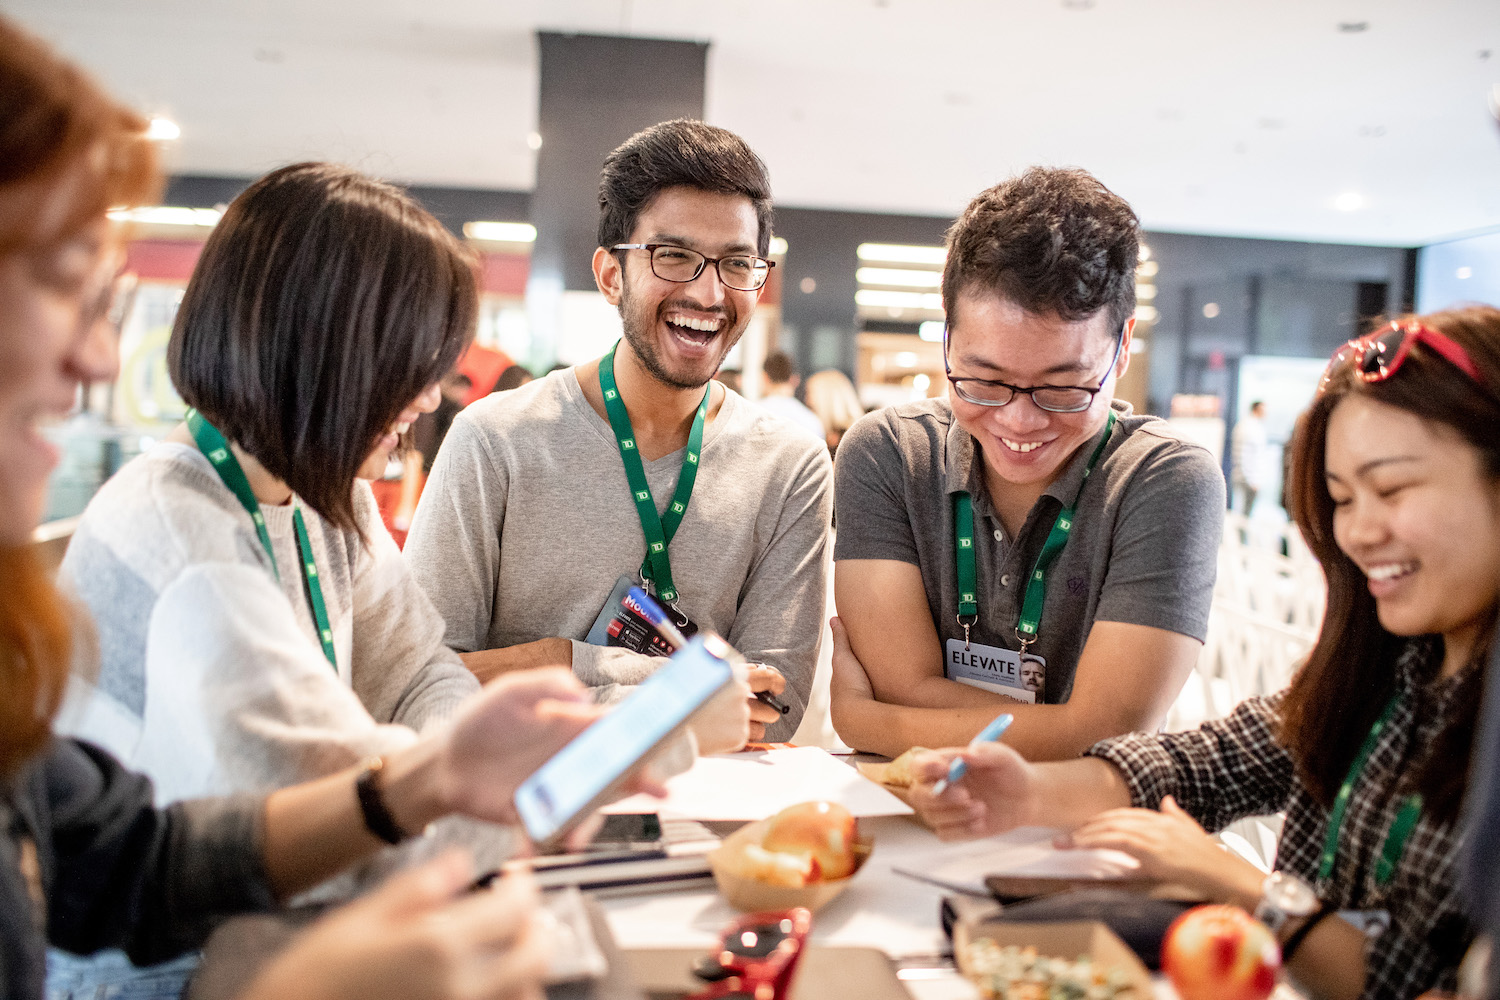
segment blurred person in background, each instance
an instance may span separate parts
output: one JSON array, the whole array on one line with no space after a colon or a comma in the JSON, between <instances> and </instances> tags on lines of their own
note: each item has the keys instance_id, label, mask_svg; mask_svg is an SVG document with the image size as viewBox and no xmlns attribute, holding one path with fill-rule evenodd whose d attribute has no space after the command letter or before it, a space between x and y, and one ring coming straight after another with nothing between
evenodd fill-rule
<instances>
[{"instance_id":1,"label":"blurred person in background","mask_svg":"<svg viewBox=\"0 0 1500 1000\"><path fill-rule=\"evenodd\" d=\"M853 382L843 372L836 369L826 369L808 376L804 392L807 407L818 417L823 426L826 444L831 454L835 454L843 435L865 412Z\"/></svg>"},{"instance_id":2,"label":"blurred person in background","mask_svg":"<svg viewBox=\"0 0 1500 1000\"><path fill-rule=\"evenodd\" d=\"M41 428L68 414L83 384L111 381L118 371L118 328L110 319L124 252L105 210L150 202L160 186L145 119L114 102L40 42L0 18L0 539L0 970L0 998L42 999L47 943L81 954L121 946L142 963L164 960L196 946L224 916L270 908L382 847L376 828L411 833L452 810L493 821L511 821L510 795L530 771L598 715L576 682L560 671L513 678L472 700L441 736L393 749L378 769L353 767L264 798L257 794L154 808L152 784L95 746L52 735L51 723L64 698L75 657L88 659L92 645L86 617L58 591L30 543L59 454ZM473 867L451 855L403 876L369 898L318 922L240 994L248 1000L443 1000L462 997L537 998L546 951L531 920L537 896L527 879L507 880L496 893L468 894Z\"/></svg>"},{"instance_id":3,"label":"blurred person in background","mask_svg":"<svg viewBox=\"0 0 1500 1000\"><path fill-rule=\"evenodd\" d=\"M1265 421L1265 403L1258 400L1251 403L1247 412L1238 422L1231 436L1231 484L1239 501L1237 508L1248 517L1252 514L1256 499L1266 486L1269 457L1269 443Z\"/></svg>"},{"instance_id":4,"label":"blurred person in background","mask_svg":"<svg viewBox=\"0 0 1500 1000\"><path fill-rule=\"evenodd\" d=\"M775 351L766 357L763 368L766 386L764 394L758 402L760 406L819 440L824 440L825 430L821 418L796 398L795 393L801 380L791 359L785 352Z\"/></svg>"},{"instance_id":5,"label":"blurred person in background","mask_svg":"<svg viewBox=\"0 0 1500 1000\"><path fill-rule=\"evenodd\" d=\"M1277 925L1288 970L1317 998L1407 1000L1428 989L1453 990L1460 961L1474 935L1463 892L1470 888L1492 915L1495 862L1493 828L1467 832L1460 818L1489 663L1494 662L1500 582L1500 309L1477 307L1400 320L1339 350L1295 436L1292 492L1298 527L1325 572L1327 608L1316 644L1286 690L1244 701L1228 716L1183 733L1127 735L1097 743L1082 760L1030 765L1004 744L921 756L916 806L942 837L975 837L1030 824L1069 828L1066 845L1122 850L1140 861L1140 877L1260 912ZM1285 812L1272 880L1207 836L1240 817ZM930 789L956 754L971 761L964 781L937 798ZM1482 874L1465 887L1464 837L1472 836ZM1473 806L1481 806L1493 788L1475 784Z\"/></svg>"},{"instance_id":6,"label":"blurred person in background","mask_svg":"<svg viewBox=\"0 0 1500 1000\"><path fill-rule=\"evenodd\" d=\"M858 749L894 755L913 747L967 743L1002 710L1015 714L1005 740L1030 759L1067 759L1104 737L1159 726L1196 661L1206 634L1225 508L1223 473L1211 454L1156 417L1135 414L1114 392L1129 363L1140 230L1131 207L1085 171L1035 168L977 195L950 230L942 288L947 324L943 350L951 394L887 408L863 418L844 438L837 455L835 585L838 610L831 690L832 718L839 736Z\"/></svg>"},{"instance_id":7,"label":"blurred person in background","mask_svg":"<svg viewBox=\"0 0 1500 1000\"><path fill-rule=\"evenodd\" d=\"M503 371L497 381L493 391L500 392L515 389L534 380L534 377L528 369L521 365L512 365Z\"/></svg>"}]
</instances>

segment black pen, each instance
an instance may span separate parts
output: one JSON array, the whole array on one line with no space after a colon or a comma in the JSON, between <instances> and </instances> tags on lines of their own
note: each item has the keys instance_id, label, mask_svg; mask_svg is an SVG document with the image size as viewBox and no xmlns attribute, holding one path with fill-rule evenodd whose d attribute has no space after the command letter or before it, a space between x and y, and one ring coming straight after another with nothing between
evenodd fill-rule
<instances>
[{"instance_id":1,"label":"black pen","mask_svg":"<svg viewBox=\"0 0 1500 1000\"><path fill-rule=\"evenodd\" d=\"M627 595L648 613L647 619L676 651L687 645L687 639L671 620L657 602L640 587L632 587ZM765 690L754 692L754 698L784 716L790 713L790 707Z\"/></svg>"}]
</instances>

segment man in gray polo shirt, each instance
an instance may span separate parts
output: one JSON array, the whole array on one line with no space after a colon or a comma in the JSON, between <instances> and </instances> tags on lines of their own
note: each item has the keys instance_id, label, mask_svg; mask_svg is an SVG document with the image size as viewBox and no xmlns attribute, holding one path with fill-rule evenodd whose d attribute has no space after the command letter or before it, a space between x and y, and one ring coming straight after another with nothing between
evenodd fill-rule
<instances>
[{"instance_id":1,"label":"man in gray polo shirt","mask_svg":"<svg viewBox=\"0 0 1500 1000\"><path fill-rule=\"evenodd\" d=\"M835 642L832 711L837 733L855 748L893 755L911 747L964 745L1002 710L1016 717L1005 740L1034 760L1070 758L1104 737L1158 726L1196 660L1206 629L1224 509L1224 478L1210 454L1153 417L1136 415L1112 394L1130 359L1139 223L1127 204L1082 170L1035 169L979 194L950 231L943 283L950 396L877 411L858 422L844 438L836 459Z\"/></svg>"}]
</instances>

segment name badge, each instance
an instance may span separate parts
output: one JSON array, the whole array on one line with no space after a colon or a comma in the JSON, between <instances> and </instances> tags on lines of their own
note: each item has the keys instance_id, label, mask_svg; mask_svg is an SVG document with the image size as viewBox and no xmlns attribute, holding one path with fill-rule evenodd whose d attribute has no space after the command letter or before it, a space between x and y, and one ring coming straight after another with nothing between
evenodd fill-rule
<instances>
[{"instance_id":1,"label":"name badge","mask_svg":"<svg viewBox=\"0 0 1500 1000\"><path fill-rule=\"evenodd\" d=\"M629 590L637 584L630 576L621 576L603 606L585 639L591 645L622 647L636 652L665 657L673 654L674 648L658 631L629 597ZM696 624L670 607L665 607L666 611L683 635L689 638L699 630Z\"/></svg>"},{"instance_id":2,"label":"name badge","mask_svg":"<svg viewBox=\"0 0 1500 1000\"><path fill-rule=\"evenodd\" d=\"M1046 665L1044 658L1028 652L1023 658L1018 651L972 642L966 647L962 639L947 639L944 663L946 678L965 684L1002 694L1019 702L1030 704L1040 703L1044 698Z\"/></svg>"}]
</instances>

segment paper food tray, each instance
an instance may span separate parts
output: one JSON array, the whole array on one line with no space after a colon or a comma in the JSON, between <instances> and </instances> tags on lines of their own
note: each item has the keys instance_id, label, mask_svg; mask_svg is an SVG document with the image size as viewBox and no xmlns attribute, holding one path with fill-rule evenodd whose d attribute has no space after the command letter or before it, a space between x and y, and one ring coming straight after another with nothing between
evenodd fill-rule
<instances>
[{"instance_id":1,"label":"paper food tray","mask_svg":"<svg viewBox=\"0 0 1500 1000\"><path fill-rule=\"evenodd\" d=\"M1132 991L1133 1000L1151 1000L1154 994L1149 972L1133 952L1102 923L1088 921L1033 923L961 920L955 927L953 936L956 964L966 976L970 973L968 955L970 942L980 938L991 939L1001 946L1034 947L1043 956L1073 960L1086 955L1098 966L1119 969L1124 973Z\"/></svg>"},{"instance_id":2,"label":"paper food tray","mask_svg":"<svg viewBox=\"0 0 1500 1000\"><path fill-rule=\"evenodd\" d=\"M864 866L873 850L873 840L862 835L854 844L855 871L847 878L799 887L778 886L739 876L726 870L725 861L729 854L745 843L760 843L768 826L767 820L746 825L725 839L721 846L708 854L708 861L720 892L731 905L745 913L802 906L814 912L841 894Z\"/></svg>"}]
</instances>

